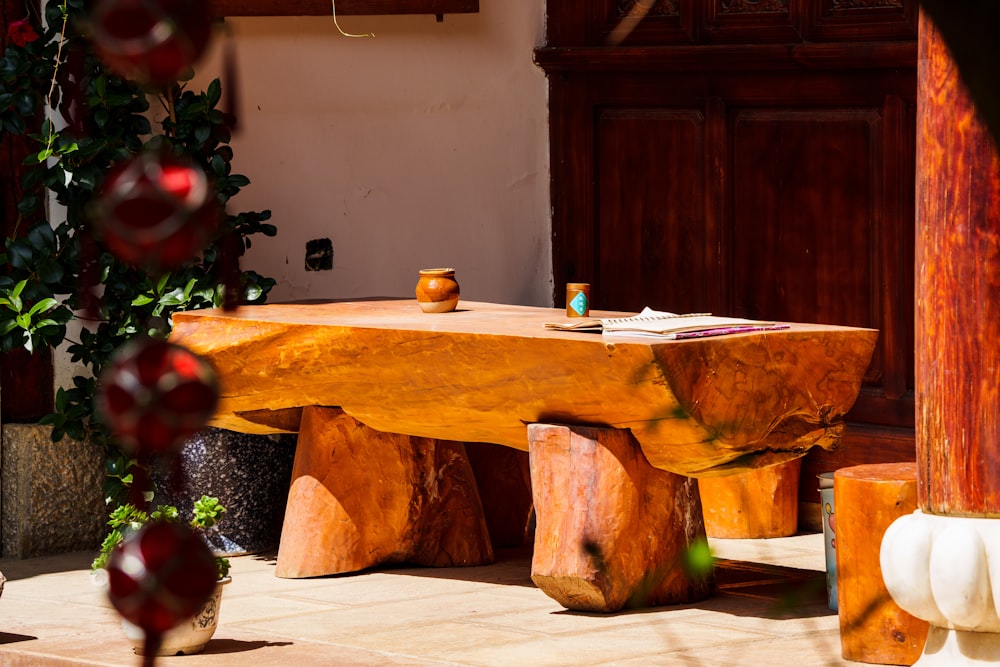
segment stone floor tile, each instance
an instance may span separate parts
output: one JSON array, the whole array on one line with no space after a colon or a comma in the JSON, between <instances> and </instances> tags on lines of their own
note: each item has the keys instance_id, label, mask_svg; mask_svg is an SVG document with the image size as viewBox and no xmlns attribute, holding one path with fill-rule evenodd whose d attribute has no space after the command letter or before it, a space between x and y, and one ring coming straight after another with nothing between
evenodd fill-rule
<instances>
[{"instance_id":1,"label":"stone floor tile","mask_svg":"<svg viewBox=\"0 0 1000 667\"><path fill-rule=\"evenodd\" d=\"M459 667L595 667L599 666L814 667L854 664L840 660L838 617L826 607L822 536L815 534L768 540L711 540L718 561L716 595L696 603L609 614L592 614L567 611L530 584L530 551L498 552L498 562L484 567L432 569L401 567L349 575L293 580L274 578L274 554L233 558L233 576L223 599L220 629L202 655L159 659L156 667L312 666ZM93 587L89 573L90 553L1 563L0 567L10 579L0 602L0 667L133 667L138 664L106 599Z\"/></svg>"}]
</instances>

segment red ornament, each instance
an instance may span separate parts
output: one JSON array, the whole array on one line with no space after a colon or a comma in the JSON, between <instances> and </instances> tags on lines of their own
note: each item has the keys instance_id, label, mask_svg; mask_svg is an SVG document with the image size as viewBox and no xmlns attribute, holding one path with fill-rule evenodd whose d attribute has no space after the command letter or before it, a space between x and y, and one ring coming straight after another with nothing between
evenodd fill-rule
<instances>
[{"instance_id":1,"label":"red ornament","mask_svg":"<svg viewBox=\"0 0 1000 667\"><path fill-rule=\"evenodd\" d=\"M7 37L15 46L24 48L28 43L38 40L39 36L31 24L29 19L26 18L22 20L10 22L7 28Z\"/></svg>"},{"instance_id":2,"label":"red ornament","mask_svg":"<svg viewBox=\"0 0 1000 667\"><path fill-rule=\"evenodd\" d=\"M97 0L91 15L91 32L95 50L105 63L120 76L132 79L150 87L163 88L175 82L189 71L205 51L211 34L211 16L209 3L205 0Z\"/></svg>"},{"instance_id":3,"label":"red ornament","mask_svg":"<svg viewBox=\"0 0 1000 667\"><path fill-rule=\"evenodd\" d=\"M218 231L222 210L204 171L193 163L171 154L160 152L144 152L123 163L113 166L106 175L98 194L95 223L102 239L109 250L123 261L155 273L174 268L188 261L202 249Z\"/></svg>"},{"instance_id":4,"label":"red ornament","mask_svg":"<svg viewBox=\"0 0 1000 667\"><path fill-rule=\"evenodd\" d=\"M97 410L113 435L125 449L136 455L156 455L174 452L188 439L203 428L214 413L218 402L219 388L217 375L209 363L184 347L162 340L140 338L130 342L117 351L109 366L102 375L95 401Z\"/></svg>"},{"instance_id":5,"label":"red ornament","mask_svg":"<svg viewBox=\"0 0 1000 667\"><path fill-rule=\"evenodd\" d=\"M174 522L155 521L147 524L139 531L125 538L111 555L107 566L110 602L125 619L144 630L147 636L161 637L165 632L192 617L213 592L218 578L218 571L214 557L201 537L185 524Z\"/></svg>"}]
</instances>

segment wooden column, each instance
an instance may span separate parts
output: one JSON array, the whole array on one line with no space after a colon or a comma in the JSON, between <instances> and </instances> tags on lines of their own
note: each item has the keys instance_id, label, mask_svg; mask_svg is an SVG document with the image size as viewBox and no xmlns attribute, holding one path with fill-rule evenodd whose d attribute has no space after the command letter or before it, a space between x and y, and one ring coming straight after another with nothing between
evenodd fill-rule
<instances>
[{"instance_id":1,"label":"wooden column","mask_svg":"<svg viewBox=\"0 0 1000 667\"><path fill-rule=\"evenodd\" d=\"M916 337L915 345L919 507L928 512L970 516L1000 515L1000 420L997 416L1000 394L1000 162L986 126L981 121L944 42L935 25L922 12L920 26L918 84L917 213L916 264L917 270Z\"/></svg>"},{"instance_id":2,"label":"wooden column","mask_svg":"<svg viewBox=\"0 0 1000 667\"><path fill-rule=\"evenodd\" d=\"M1000 617L995 594L1000 554L1000 446L1000 421L995 413L1000 395L1000 212L1000 163L993 142L977 113L938 28L921 11L918 68L917 235L916 248L917 286L915 359L916 367L916 442L919 510L894 522L884 534L879 558L886 587L899 607L930 623L924 651L916 666L947 667L995 664L1000 651Z\"/></svg>"},{"instance_id":3,"label":"wooden column","mask_svg":"<svg viewBox=\"0 0 1000 667\"><path fill-rule=\"evenodd\" d=\"M689 567L690 551L706 540L697 480L651 467L628 430L533 424L528 427L532 491L537 519L531 578L540 589L568 609L609 612L625 608L697 601L708 596L714 583L710 572Z\"/></svg>"},{"instance_id":4,"label":"wooden column","mask_svg":"<svg viewBox=\"0 0 1000 667\"><path fill-rule=\"evenodd\" d=\"M476 484L462 443L379 432L365 426L336 408L306 407L303 412L290 489L277 560L276 575L287 579L351 572L387 563L410 563L429 566L479 565L492 562L493 554Z\"/></svg>"}]
</instances>

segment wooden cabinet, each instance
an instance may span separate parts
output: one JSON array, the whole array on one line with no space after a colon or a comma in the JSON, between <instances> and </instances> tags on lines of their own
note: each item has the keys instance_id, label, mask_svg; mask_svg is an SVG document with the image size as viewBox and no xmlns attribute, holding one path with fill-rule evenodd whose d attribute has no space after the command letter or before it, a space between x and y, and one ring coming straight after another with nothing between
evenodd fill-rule
<instances>
[{"instance_id":1,"label":"wooden cabinet","mask_svg":"<svg viewBox=\"0 0 1000 667\"><path fill-rule=\"evenodd\" d=\"M740 316L879 328L879 344L850 420L849 433L836 453L812 453L804 467L803 490L815 489L814 472L860 463L913 459L913 274L916 57L916 1L904 0L640 0L651 9L624 39L607 40L637 8L633 0L548 0L548 43L536 51L536 61L549 74L553 216L554 291L558 303L565 281L590 281L594 308L637 310L646 305L667 311L705 311Z\"/></svg>"},{"instance_id":2,"label":"wooden cabinet","mask_svg":"<svg viewBox=\"0 0 1000 667\"><path fill-rule=\"evenodd\" d=\"M628 37L619 43L624 46L653 46L687 44L728 44L755 45L770 43L786 45L831 42L871 43L890 40L915 41L917 29L917 2L910 0L547 0L547 46L604 46L619 27L629 28Z\"/></svg>"}]
</instances>

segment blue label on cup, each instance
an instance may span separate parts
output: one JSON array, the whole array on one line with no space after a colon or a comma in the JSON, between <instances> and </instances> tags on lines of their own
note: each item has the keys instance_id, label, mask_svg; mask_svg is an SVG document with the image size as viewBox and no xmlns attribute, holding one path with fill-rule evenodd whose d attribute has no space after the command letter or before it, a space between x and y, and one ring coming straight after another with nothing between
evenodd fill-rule
<instances>
[{"instance_id":1,"label":"blue label on cup","mask_svg":"<svg viewBox=\"0 0 1000 667\"><path fill-rule=\"evenodd\" d=\"M589 306L587 296L582 292L578 292L570 302L570 306L575 313L579 316L583 316L588 312Z\"/></svg>"}]
</instances>

